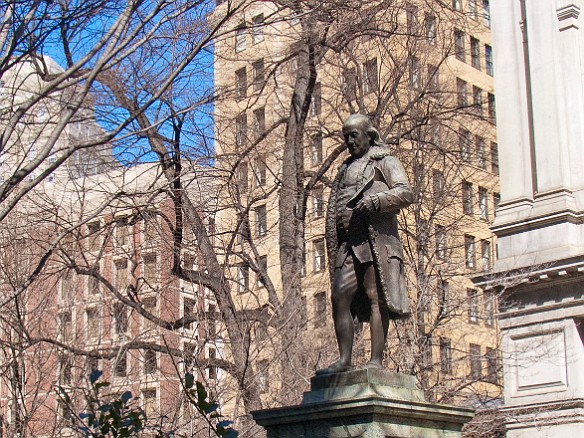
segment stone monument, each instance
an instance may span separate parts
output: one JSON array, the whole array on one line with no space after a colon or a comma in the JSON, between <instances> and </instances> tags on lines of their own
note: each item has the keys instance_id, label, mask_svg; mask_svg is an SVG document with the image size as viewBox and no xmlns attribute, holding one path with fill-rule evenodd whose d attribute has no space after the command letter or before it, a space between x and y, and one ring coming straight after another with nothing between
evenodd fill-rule
<instances>
[{"instance_id":1,"label":"stone monument","mask_svg":"<svg viewBox=\"0 0 584 438\"><path fill-rule=\"evenodd\" d=\"M402 248L397 231L397 212L412 202L412 195L403 166L390 152L367 116L354 114L343 124L343 134L350 156L342 165L332 187L327 218L327 243L332 283L333 318L340 356L331 366L317 371L311 382L311 391L305 393L301 405L252 412L254 420L266 429L268 438L311 438L360 437L365 438L400 437L460 438L462 426L472 418L473 410L425 402L423 391L416 388L415 377L382 370L382 358L390 320L409 316L409 302L405 285ZM354 317L371 324L371 359L362 370L352 370L352 351L354 332Z\"/></svg>"},{"instance_id":2,"label":"stone monument","mask_svg":"<svg viewBox=\"0 0 584 438\"><path fill-rule=\"evenodd\" d=\"M581 0L491 0L500 165L501 200L492 229L498 237L498 258L494 269L514 287L507 289L504 306L500 309L499 322L501 332L507 438L584 437L584 349L583 345L584 295L584 170L582 165L584 152L584 42Z\"/></svg>"}]
</instances>

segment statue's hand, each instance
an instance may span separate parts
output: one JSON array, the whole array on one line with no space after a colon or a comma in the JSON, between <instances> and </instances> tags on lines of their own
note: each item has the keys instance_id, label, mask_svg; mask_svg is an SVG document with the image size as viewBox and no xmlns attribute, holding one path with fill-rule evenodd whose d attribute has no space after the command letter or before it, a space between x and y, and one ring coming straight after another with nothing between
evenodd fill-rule
<instances>
[{"instance_id":1,"label":"statue's hand","mask_svg":"<svg viewBox=\"0 0 584 438\"><path fill-rule=\"evenodd\" d=\"M373 212L376 211L376 206L374 200L371 195L366 195L357 203L354 209L354 211L360 214L368 214Z\"/></svg>"}]
</instances>

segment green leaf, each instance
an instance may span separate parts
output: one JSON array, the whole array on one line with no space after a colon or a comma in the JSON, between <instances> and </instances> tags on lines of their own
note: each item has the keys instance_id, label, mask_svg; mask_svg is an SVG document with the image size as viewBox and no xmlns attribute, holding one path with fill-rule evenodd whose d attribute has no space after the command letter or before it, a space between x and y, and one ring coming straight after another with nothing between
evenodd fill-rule
<instances>
[{"instance_id":1,"label":"green leaf","mask_svg":"<svg viewBox=\"0 0 584 438\"><path fill-rule=\"evenodd\" d=\"M99 370L96 369L92 371L90 375L90 382L92 385L102 376L103 372Z\"/></svg>"},{"instance_id":2,"label":"green leaf","mask_svg":"<svg viewBox=\"0 0 584 438\"><path fill-rule=\"evenodd\" d=\"M128 401L132 398L132 394L131 391L126 391L121 395L121 399L124 403L128 403Z\"/></svg>"},{"instance_id":3,"label":"green leaf","mask_svg":"<svg viewBox=\"0 0 584 438\"><path fill-rule=\"evenodd\" d=\"M187 389L191 389L194 385L194 375L191 373L187 372L185 375L185 388Z\"/></svg>"}]
</instances>

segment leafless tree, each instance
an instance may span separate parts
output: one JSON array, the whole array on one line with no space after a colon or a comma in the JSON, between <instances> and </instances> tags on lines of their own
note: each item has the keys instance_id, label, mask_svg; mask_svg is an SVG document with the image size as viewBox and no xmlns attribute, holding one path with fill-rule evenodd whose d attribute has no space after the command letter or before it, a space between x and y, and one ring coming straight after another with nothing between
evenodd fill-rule
<instances>
[{"instance_id":1,"label":"leafless tree","mask_svg":"<svg viewBox=\"0 0 584 438\"><path fill-rule=\"evenodd\" d=\"M253 2L223 2L210 17L206 2L94 3L76 6L67 4L28 5L29 16L16 6L8 10L3 29L6 51L2 77L26 64L40 89L7 107L2 145L4 153L32 132L37 158L22 161L0 187L3 202L0 219L5 220L54 171L67 164L81 176L85 173L81 152L112 146L119 160L130 165L150 157L157 160L161 172L140 189L129 192L122 185L100 186L100 205L67 215L56 208L49 239L42 238L35 253L41 255L8 293L6 304L25 296L25 291L44 274L64 279L70 270L82 283L95 278L110 301L121 304L140 319L151 322L162 333L174 333L203 317L211 323L219 314L228 355L201 358L198 364L201 369L222 368L231 378L243 416L260 407L297 401L311 374L334 354L329 342L312 336L323 315L308 322L307 293L328 289L326 275L306 276L307 234L323 233L322 224L312 219L333 173L344 152L339 131L343 118L356 110L370 115L397 156L408 166L417 197L415 206L403 214L402 223L415 306L412 329L397 326L401 348L392 346L390 360L397 370L417 373L429 394L439 390L442 380L431 381L418 361L433 333L466 310L463 299L446 313L440 303L436 279L447 280L458 273L465 259L457 256L464 245L456 234L466 217L450 208L462 189L459 127L471 121L481 124L479 106L458 101L455 90L436 73L454 53L452 22L465 29L470 23L441 4L422 5L416 22L407 22L405 13L411 5L402 1L378 0L361 9L361 2L273 2L260 22L248 22L243 31L283 39L285 48L277 57L264 59L263 76L248 85L256 91L241 99L237 113L216 114L216 155L208 116L213 100L239 100L237 87L212 88L207 79L212 62L233 63L219 47L234 42L244 10L258 6ZM114 240L120 212L138 230L154 210L159 226L159 244L165 246L160 268L171 275L166 282L169 290L178 280L211 291L216 308L189 315L178 310L164 317L152 311L140 294L149 287L141 270L143 248L139 245L127 254L129 279L121 288L112 276L95 270L96 260L106 260L106 250L92 258L85 253L93 234L106 242ZM99 351L82 346L80 338L64 342L54 333L44 336L35 328L21 348L47 344L76 357L116 360L121 352L153 349L178 361L184 356L184 347L135 338ZM259 110L265 100L271 102L266 125L237 137L237 116L244 110ZM435 218L445 225L453 255L448 263L436 260L429 240L436 240ZM96 119L102 127L64 142L69 125ZM430 201L431 169L441 168L448 183L440 197ZM237 291L241 282L250 281L250 272L256 275L260 291L244 304ZM265 266L262 244L268 236L278 243L278 259ZM199 196L194 177L212 175L216 189L203 188L218 198ZM256 162L270 176L265 183L260 179L252 191L245 168L255 170ZM263 396L269 369L279 389ZM273 215L278 220L258 229L261 215ZM79 205L90 204L83 194L88 188L79 182ZM214 217L235 218L232 223L213 224ZM247 278L233 275L239 266L247 268ZM59 70L44 54L53 55L64 67ZM39 123L38 129L23 129L29 119ZM425 19L435 19L430 35ZM313 146L323 140L321 155ZM197 254L195 264L186 254ZM91 226L100 217L98 229ZM265 347L270 357L260 354Z\"/></svg>"}]
</instances>

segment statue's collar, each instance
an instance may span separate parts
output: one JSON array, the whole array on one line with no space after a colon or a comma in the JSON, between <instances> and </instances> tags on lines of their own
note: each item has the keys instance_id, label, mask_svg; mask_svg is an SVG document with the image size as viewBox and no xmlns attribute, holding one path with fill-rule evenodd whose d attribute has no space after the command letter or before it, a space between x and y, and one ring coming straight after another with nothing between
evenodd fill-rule
<instances>
[{"instance_id":1,"label":"statue's collar","mask_svg":"<svg viewBox=\"0 0 584 438\"><path fill-rule=\"evenodd\" d=\"M353 161L361 159L370 160L378 160L382 159L387 156L391 155L388 147L375 145L370 147L368 151L360 158L355 158L351 155L345 162L345 164L349 164Z\"/></svg>"}]
</instances>

